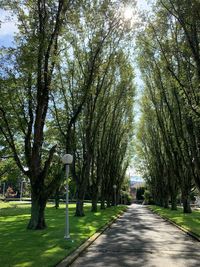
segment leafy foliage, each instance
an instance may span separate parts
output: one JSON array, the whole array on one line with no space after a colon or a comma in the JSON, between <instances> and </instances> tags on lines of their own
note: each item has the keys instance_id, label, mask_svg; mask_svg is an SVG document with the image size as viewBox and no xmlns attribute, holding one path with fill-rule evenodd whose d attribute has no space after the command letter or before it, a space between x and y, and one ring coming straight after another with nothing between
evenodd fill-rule
<instances>
[{"instance_id":1,"label":"leafy foliage","mask_svg":"<svg viewBox=\"0 0 200 267\"><path fill-rule=\"evenodd\" d=\"M48 198L62 190L64 178L64 169L61 165L60 156L66 153L71 153L74 157L71 175L76 186L77 207L76 216L84 216L83 203L86 191L90 191L93 201L93 207L95 211L100 192L103 206L106 199L108 206L112 204L114 196L108 192L113 190L113 185L117 183L117 194L119 194L129 162L130 156L129 146L132 135L133 107L134 86L133 81L134 76L129 57L128 45L133 32L118 9L119 5L127 4L127 1L90 1L40 0L38 1L1 1L1 7L16 15L19 30L15 37L15 44L13 48L1 47L1 54L0 61L2 68L0 75L1 90L0 105L0 144L4 151L2 156L8 156L13 158L21 173L30 179L32 201L31 218L28 225L28 229L42 229L46 227L44 212Z\"/></svg>"},{"instance_id":2,"label":"leafy foliage","mask_svg":"<svg viewBox=\"0 0 200 267\"><path fill-rule=\"evenodd\" d=\"M200 79L199 72L199 46L200 34L198 30L200 22L199 14L197 11L199 7L199 2L195 0L191 6L191 1L175 1L166 0L162 1L158 1L155 7L155 17L148 22L145 30L138 38L138 62L142 73L145 86L142 101L142 115L138 131L138 139L140 143L138 147L138 152L142 159L141 163L145 170L145 177L148 182L150 190L157 204L167 207L170 198L172 205L172 209L176 209L176 200L179 190L181 191L184 208L184 212L191 212L190 205L190 192L194 183L199 189L199 168L198 155L199 123L200 123L198 111L199 103L199 83Z\"/></svg>"}]
</instances>

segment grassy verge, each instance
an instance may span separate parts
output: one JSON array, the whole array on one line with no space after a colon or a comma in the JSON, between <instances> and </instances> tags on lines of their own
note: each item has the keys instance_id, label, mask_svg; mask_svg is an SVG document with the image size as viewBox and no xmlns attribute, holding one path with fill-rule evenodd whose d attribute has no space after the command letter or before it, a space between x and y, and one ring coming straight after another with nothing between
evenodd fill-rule
<instances>
[{"instance_id":1,"label":"grassy verge","mask_svg":"<svg viewBox=\"0 0 200 267\"><path fill-rule=\"evenodd\" d=\"M194 211L190 214L184 214L181 208L175 211L173 211L169 209L162 208L158 206L149 206L151 210L157 213L163 217L168 219L172 221L183 228L193 233L199 237L200 237L200 211Z\"/></svg>"},{"instance_id":2,"label":"grassy verge","mask_svg":"<svg viewBox=\"0 0 200 267\"><path fill-rule=\"evenodd\" d=\"M48 205L46 209L46 220L48 227L47 229L39 231L34 231L26 230L26 226L30 217L30 204L10 203L0 203L0 266L9 267L7 266L18 267L43 267L54 266L78 247L88 238L108 222L125 209L125 207L112 207L108 209L99 211L95 213L90 212L90 206L88 203L85 207L86 216L80 218L74 217L75 204L71 204L69 207L70 221L70 233L72 241L68 241L64 240L65 212L65 207L63 204L57 211L52 205Z\"/></svg>"}]
</instances>

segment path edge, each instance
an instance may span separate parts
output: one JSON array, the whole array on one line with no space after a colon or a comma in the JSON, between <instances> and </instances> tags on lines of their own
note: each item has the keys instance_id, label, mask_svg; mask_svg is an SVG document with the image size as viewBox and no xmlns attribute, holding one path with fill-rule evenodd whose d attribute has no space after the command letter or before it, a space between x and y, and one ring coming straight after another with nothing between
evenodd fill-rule
<instances>
[{"instance_id":1,"label":"path edge","mask_svg":"<svg viewBox=\"0 0 200 267\"><path fill-rule=\"evenodd\" d=\"M68 256L60 261L59 263L54 266L56 267L67 267L71 265L80 255L83 252L101 235L102 234L115 222L121 217L122 217L124 213L128 210L128 205L123 211L118 214L112 219L102 227L101 228L97 230L97 232L87 239L87 240Z\"/></svg>"},{"instance_id":2,"label":"path edge","mask_svg":"<svg viewBox=\"0 0 200 267\"><path fill-rule=\"evenodd\" d=\"M146 206L151 212L157 215L161 218L175 226L187 234L195 239L200 242L200 236L198 236L198 235L194 233L179 225L173 221L166 217L161 215L155 211L153 210L148 206Z\"/></svg>"}]
</instances>

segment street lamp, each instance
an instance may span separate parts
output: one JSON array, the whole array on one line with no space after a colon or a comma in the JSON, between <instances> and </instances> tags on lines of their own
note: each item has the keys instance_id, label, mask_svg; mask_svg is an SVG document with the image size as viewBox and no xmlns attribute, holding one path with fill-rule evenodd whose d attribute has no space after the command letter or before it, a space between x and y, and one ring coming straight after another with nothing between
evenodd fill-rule
<instances>
[{"instance_id":1,"label":"street lamp","mask_svg":"<svg viewBox=\"0 0 200 267\"><path fill-rule=\"evenodd\" d=\"M26 182L25 177L21 182L20 195L20 201L22 201L23 187L23 183L25 183Z\"/></svg>"},{"instance_id":2,"label":"street lamp","mask_svg":"<svg viewBox=\"0 0 200 267\"><path fill-rule=\"evenodd\" d=\"M117 185L115 184L113 185L114 193L114 204L116 207L116 191Z\"/></svg>"},{"instance_id":3,"label":"street lamp","mask_svg":"<svg viewBox=\"0 0 200 267\"><path fill-rule=\"evenodd\" d=\"M66 219L65 230L65 234L64 238L67 240L71 239L70 238L69 229L69 211L68 206L69 202L68 189L68 181L69 169L69 165L72 164L73 160L73 156L70 154L65 154L61 159L63 164L65 165L66 169Z\"/></svg>"}]
</instances>

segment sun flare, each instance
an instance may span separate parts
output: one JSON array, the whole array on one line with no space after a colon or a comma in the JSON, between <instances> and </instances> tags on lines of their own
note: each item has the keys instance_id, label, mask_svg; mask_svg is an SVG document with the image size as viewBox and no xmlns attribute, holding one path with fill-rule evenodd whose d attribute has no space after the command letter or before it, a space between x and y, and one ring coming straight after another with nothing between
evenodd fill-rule
<instances>
[{"instance_id":1,"label":"sun flare","mask_svg":"<svg viewBox=\"0 0 200 267\"><path fill-rule=\"evenodd\" d=\"M130 7L126 7L124 10L124 17L126 20L130 20L133 16L133 9Z\"/></svg>"}]
</instances>

